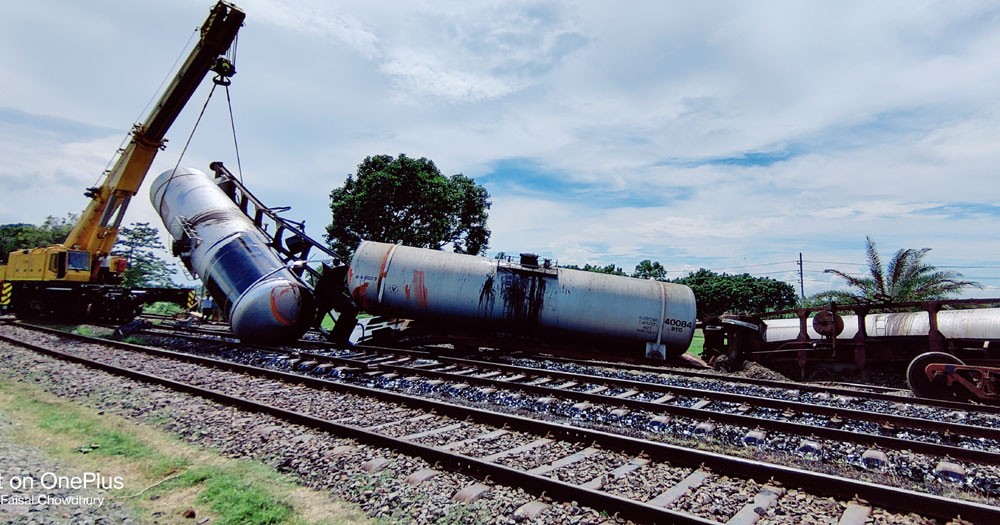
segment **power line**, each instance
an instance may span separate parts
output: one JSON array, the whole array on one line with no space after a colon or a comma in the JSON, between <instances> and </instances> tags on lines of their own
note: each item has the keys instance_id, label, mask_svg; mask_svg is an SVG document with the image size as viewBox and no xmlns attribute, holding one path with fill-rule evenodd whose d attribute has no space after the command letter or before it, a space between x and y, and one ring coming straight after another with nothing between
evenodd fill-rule
<instances>
[{"instance_id":1,"label":"power line","mask_svg":"<svg viewBox=\"0 0 1000 525\"><path fill-rule=\"evenodd\" d=\"M708 269L708 271L717 271L746 268L768 266L772 266L782 264L797 264L797 261L782 261L778 262L766 263L747 265L722 267L718 268Z\"/></svg>"},{"instance_id":2,"label":"power line","mask_svg":"<svg viewBox=\"0 0 1000 525\"><path fill-rule=\"evenodd\" d=\"M855 266L864 266L868 264L866 263L841 262L820 261L808 260L804 260L804 262L820 264L848 265Z\"/></svg>"},{"instance_id":3,"label":"power line","mask_svg":"<svg viewBox=\"0 0 1000 525\"><path fill-rule=\"evenodd\" d=\"M937 268L958 269L1000 269L1000 266L994 266L972 265L968 266L962 265L933 265ZM803 262L809 263L838 265L861 266L867 266L868 263L847 262L839 261L841 262L805 260Z\"/></svg>"}]
</instances>

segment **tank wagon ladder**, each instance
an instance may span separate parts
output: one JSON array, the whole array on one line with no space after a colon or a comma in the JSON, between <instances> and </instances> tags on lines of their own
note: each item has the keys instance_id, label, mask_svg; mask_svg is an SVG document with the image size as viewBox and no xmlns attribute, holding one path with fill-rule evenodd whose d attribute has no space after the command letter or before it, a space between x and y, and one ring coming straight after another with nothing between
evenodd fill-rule
<instances>
[{"instance_id":1,"label":"tank wagon ladder","mask_svg":"<svg viewBox=\"0 0 1000 525\"><path fill-rule=\"evenodd\" d=\"M210 169L215 173L215 182L252 222L259 232L269 240L269 246L303 284L312 290L316 299L315 316L312 323L334 342L346 344L356 324L355 320L359 310L347 292L346 277L348 266L341 258L322 243L309 236L304 230L304 222L296 221L281 217L280 213L290 211L290 207L269 207L252 194L243 183L236 178L220 160L210 163ZM333 331L328 333L319 327L326 313L334 313L335 325ZM321 262L318 269L307 264L312 250L320 251L328 259Z\"/></svg>"}]
</instances>

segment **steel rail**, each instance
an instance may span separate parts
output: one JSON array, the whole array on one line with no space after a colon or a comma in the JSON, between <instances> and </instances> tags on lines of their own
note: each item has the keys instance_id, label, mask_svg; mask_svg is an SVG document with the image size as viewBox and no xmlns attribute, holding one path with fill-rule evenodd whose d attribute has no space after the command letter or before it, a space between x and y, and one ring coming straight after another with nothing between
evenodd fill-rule
<instances>
[{"instance_id":1,"label":"steel rail","mask_svg":"<svg viewBox=\"0 0 1000 525\"><path fill-rule=\"evenodd\" d=\"M504 381L404 365L367 362L356 357L350 358L330 356L308 352L298 352L305 360L312 359L353 367L362 370L380 369L510 390L517 390L554 397L575 399L605 405L616 405L650 412L710 421L799 435L805 438L816 437L900 451L909 450L917 453L985 464L1000 464L1000 453L938 443L906 439L890 436L872 434L732 413L655 403L633 399L622 399L583 392L560 389L549 386ZM902 428L917 429L949 436L986 437L990 436L960 434L954 430L985 428L910 418L906 420L921 422L921 427L902 425ZM548 371L483 361L472 361L459 358L435 357L442 363L462 364L484 368L511 367L505 370L521 372L534 371L536 376L549 375ZM602 383L662 392L663 390L646 388L647 385L667 386L643 382L617 383L618 379L559 372L568 377L586 379L602 378ZM874 416L864 420L879 422L905 417L885 415L885 418ZM833 415L849 417L858 412L846 409L838 409ZM1000 431L994 431L995 439L1000 440ZM683 387L668 387L675 390ZM867 415L871 412L860 412Z\"/></svg>"},{"instance_id":2,"label":"steel rail","mask_svg":"<svg viewBox=\"0 0 1000 525\"><path fill-rule=\"evenodd\" d=\"M326 380L159 349L60 332L59 336L132 350L174 359L322 389L372 397L379 400L436 412L460 420L469 419L501 428L506 427L574 442L596 443L604 448L689 467L704 466L718 473L752 479L762 484L772 480L789 487L796 487L815 494L850 500L856 497L875 502L884 508L906 512L916 509L938 518L949 519L959 516L978 522L1000 522L1000 507L935 495L742 458L728 456L599 431L536 420L520 416L498 413ZM424 458L434 462L438 461L474 475L480 467L493 469L492 479L517 487L517 481L507 481L507 475L531 482L539 476L523 477L525 473L505 468L495 469L498 465L463 456L458 457L430 449L432 455ZM556 484L547 493L559 496L579 488L546 478L534 481ZM617 504L620 498L596 491L587 491L587 501L613 501ZM650 506L635 502L620 508L611 507L611 512L634 509L638 512ZM405 450L421 450L425 447L409 443ZM346 432L363 430L349 425L338 425L344 427ZM677 520L691 518L687 513L676 515ZM76 361L85 359L55 351ZM0 337L15 344L26 345L15 339ZM195 388L179 384L178 388ZM637 518L644 521L655 521L648 518Z\"/></svg>"},{"instance_id":3,"label":"steel rail","mask_svg":"<svg viewBox=\"0 0 1000 525\"><path fill-rule=\"evenodd\" d=\"M896 426L943 433L952 432L971 437L989 438L1000 441L1000 430L964 424L943 422L890 414L879 413L779 399L698 389L601 376L541 369L530 369L537 375L597 384L611 385L666 394L683 395L688 397L741 404L745 403L756 406L784 410L791 410L801 413L840 417L883 424L888 423ZM525 367L457 358L436 357L441 362L471 366L480 366L520 373L525 371Z\"/></svg>"},{"instance_id":4,"label":"steel rail","mask_svg":"<svg viewBox=\"0 0 1000 525\"><path fill-rule=\"evenodd\" d=\"M130 379L160 386L179 392L194 395L243 410L266 414L291 423L353 439L369 446L398 451L404 454L421 458L433 465L437 465L482 481L492 481L515 487L523 487L529 491L567 501L578 501L590 506L616 514L623 518L642 522L708 525L718 523L685 512L669 510L613 495L609 493L590 489L471 457L370 431L360 427L321 418L299 412L150 374L108 364L0 335L0 339L48 356Z\"/></svg>"},{"instance_id":5,"label":"steel rail","mask_svg":"<svg viewBox=\"0 0 1000 525\"><path fill-rule=\"evenodd\" d=\"M518 390L552 397L573 399L608 406L617 406L698 420L706 420L747 427L751 429L758 428L801 436L805 438L816 437L900 451L908 450L913 452L958 460L970 461L988 465L1000 465L1000 453L966 448L938 443L910 440L889 436L870 434L839 429L745 415L655 403L634 399L623 399L583 392L560 389L549 386L507 382L493 378L479 378L475 376L410 367L400 364L377 364L371 366L396 373L423 376L462 383L472 384L514 391Z\"/></svg>"},{"instance_id":6,"label":"steel rail","mask_svg":"<svg viewBox=\"0 0 1000 525\"><path fill-rule=\"evenodd\" d=\"M970 403L955 401L902 396L879 392L861 392L850 389L806 383L780 381L768 379L731 376L699 371L660 367L640 364L623 366L612 362L587 360L553 356L536 356L524 355L525 359L547 360L588 366L607 367L616 369L639 370L650 373L675 375L708 379L780 389L791 389L809 392L825 393L891 402L902 402L933 407L973 411L991 414L1000 414L1000 406ZM859 385L860 388L875 388L868 385ZM482 361L487 364L492 361Z\"/></svg>"}]
</instances>

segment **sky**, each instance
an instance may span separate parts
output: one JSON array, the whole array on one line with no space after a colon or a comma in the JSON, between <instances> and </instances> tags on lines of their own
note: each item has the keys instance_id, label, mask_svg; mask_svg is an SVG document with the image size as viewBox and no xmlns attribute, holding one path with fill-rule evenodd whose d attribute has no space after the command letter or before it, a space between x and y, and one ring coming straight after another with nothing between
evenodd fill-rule
<instances>
[{"instance_id":1,"label":"sky","mask_svg":"<svg viewBox=\"0 0 1000 525\"><path fill-rule=\"evenodd\" d=\"M901 248L931 248L924 261L983 284L963 297L1000 297L1000 32L1000 4L982 1L554 1L407 1L237 0L247 14L236 54L237 73L228 92L215 90L196 129L195 122L212 86L207 80L168 133L169 145L158 156L125 221L162 224L148 202L149 181L178 164L207 170L209 162L223 160L266 204L293 207L285 216L306 221L307 232L320 239L331 220L328 197L368 155L384 154L431 158L445 175L463 173L490 191L490 254L532 252L565 264L615 264L630 272L644 258L662 263L671 279L701 268L784 280L800 291L799 254L805 295L842 286L825 268L859 274L865 267L865 237L874 239L885 260ZM84 189L95 184L133 123L139 122L210 9L213 1L40 0L0 4L0 223L31 223L84 210Z\"/></svg>"}]
</instances>

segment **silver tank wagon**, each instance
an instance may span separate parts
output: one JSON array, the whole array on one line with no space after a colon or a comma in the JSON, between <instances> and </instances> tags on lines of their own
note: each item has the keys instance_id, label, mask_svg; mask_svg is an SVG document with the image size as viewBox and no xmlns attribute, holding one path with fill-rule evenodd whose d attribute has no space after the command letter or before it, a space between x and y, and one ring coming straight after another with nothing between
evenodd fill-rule
<instances>
[{"instance_id":1,"label":"silver tank wagon","mask_svg":"<svg viewBox=\"0 0 1000 525\"><path fill-rule=\"evenodd\" d=\"M360 308L371 313L476 328L487 331L592 345L608 345L613 351L635 355L645 351L647 357L680 356L689 346L695 329L696 311L694 294L689 287L670 283L553 267L546 261L539 263L537 257L525 254L518 263L364 240L355 253L348 272L348 288Z\"/></svg>"},{"instance_id":2,"label":"silver tank wagon","mask_svg":"<svg viewBox=\"0 0 1000 525\"><path fill-rule=\"evenodd\" d=\"M173 239L174 254L179 256L191 273L202 281L230 321L232 331L241 339L249 342L274 343L297 339L306 331L312 320L314 298L310 292L268 246L268 240L208 175L194 168L180 168L164 172L154 180L150 192L152 203Z\"/></svg>"}]
</instances>

